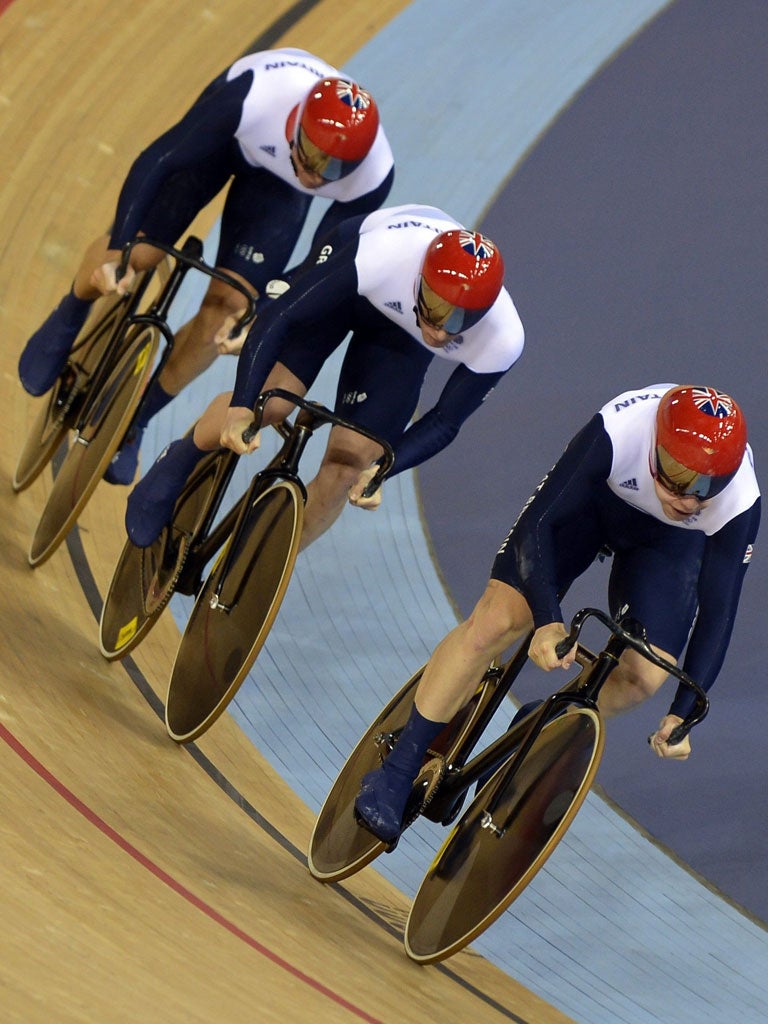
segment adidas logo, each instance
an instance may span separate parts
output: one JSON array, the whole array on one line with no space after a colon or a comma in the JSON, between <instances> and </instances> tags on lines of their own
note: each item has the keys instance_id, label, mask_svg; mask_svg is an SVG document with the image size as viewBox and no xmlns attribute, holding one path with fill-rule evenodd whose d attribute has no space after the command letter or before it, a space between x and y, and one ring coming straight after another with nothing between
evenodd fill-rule
<instances>
[{"instance_id":1,"label":"adidas logo","mask_svg":"<svg viewBox=\"0 0 768 1024\"><path fill-rule=\"evenodd\" d=\"M275 146L271 145L260 145L260 150L264 152L268 155L272 157L276 156L276 150Z\"/></svg>"},{"instance_id":2,"label":"adidas logo","mask_svg":"<svg viewBox=\"0 0 768 1024\"><path fill-rule=\"evenodd\" d=\"M631 490L638 491L639 487L636 478L631 478L619 484L620 487Z\"/></svg>"},{"instance_id":3,"label":"adidas logo","mask_svg":"<svg viewBox=\"0 0 768 1024\"><path fill-rule=\"evenodd\" d=\"M403 314L403 309L400 301L390 301L383 304L387 307L391 309L401 315Z\"/></svg>"}]
</instances>

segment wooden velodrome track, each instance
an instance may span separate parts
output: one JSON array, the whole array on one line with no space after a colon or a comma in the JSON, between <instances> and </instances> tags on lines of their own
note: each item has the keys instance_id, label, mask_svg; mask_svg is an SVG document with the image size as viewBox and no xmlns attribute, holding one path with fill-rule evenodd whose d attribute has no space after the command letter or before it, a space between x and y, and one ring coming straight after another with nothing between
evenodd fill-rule
<instances>
[{"instance_id":1,"label":"wooden velodrome track","mask_svg":"<svg viewBox=\"0 0 768 1024\"><path fill-rule=\"evenodd\" d=\"M136 671L105 663L97 651L94 594L85 594L66 547L34 573L25 561L30 533L42 507L50 475L15 497L9 483L34 407L16 380L19 346L66 289L83 244L109 222L118 185L135 153L180 114L198 89L254 41L308 46L340 64L402 7L400 0L323 0L280 36L280 17L292 14L289 4L215 0L203 5L145 0L128 8L98 0L17 0L0 4L0 81L2 368L3 404L0 485L3 566L0 697L2 796L0 864L0 1018L5 1022L147 1022L511 1020L552 1023L567 1019L475 954L463 952L444 967L422 970L404 958L400 938L406 900L373 871L338 889L324 889L311 880L302 861L313 818L227 717L194 748L179 748L167 738L158 713L178 633L169 615L135 654ZM76 534L94 574L95 600L103 594L122 543L123 492L104 488L85 511Z\"/></svg>"}]
</instances>

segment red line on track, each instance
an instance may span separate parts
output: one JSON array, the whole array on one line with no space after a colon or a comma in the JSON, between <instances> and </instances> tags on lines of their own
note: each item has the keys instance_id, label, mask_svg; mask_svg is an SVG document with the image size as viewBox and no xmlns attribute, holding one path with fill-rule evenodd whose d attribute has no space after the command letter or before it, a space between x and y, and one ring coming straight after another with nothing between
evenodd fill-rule
<instances>
[{"instance_id":1,"label":"red line on track","mask_svg":"<svg viewBox=\"0 0 768 1024\"><path fill-rule=\"evenodd\" d=\"M193 893L145 855L114 829L73 793L40 762L4 725L0 722L0 738L45 782L89 822L159 880L197 909L265 958L301 982L345 1009L357 1018L370 1024L383 1024L380 1020L370 1015L321 983L303 972L254 938ZM0 13L4 1L0 0Z\"/></svg>"}]
</instances>

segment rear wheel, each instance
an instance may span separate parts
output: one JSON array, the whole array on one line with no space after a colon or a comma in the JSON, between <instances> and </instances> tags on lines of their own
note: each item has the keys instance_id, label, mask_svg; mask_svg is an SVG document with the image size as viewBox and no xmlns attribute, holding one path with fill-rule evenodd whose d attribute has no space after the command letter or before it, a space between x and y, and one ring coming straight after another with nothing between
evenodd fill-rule
<instances>
[{"instance_id":1,"label":"rear wheel","mask_svg":"<svg viewBox=\"0 0 768 1024\"><path fill-rule=\"evenodd\" d=\"M514 901L544 864L565 833L587 795L600 762L604 744L603 721L592 708L574 708L545 725L514 774L503 767L488 781L445 841L416 894L405 929L405 946L408 956L421 963L437 962L461 950L486 928Z\"/></svg>"},{"instance_id":2,"label":"rear wheel","mask_svg":"<svg viewBox=\"0 0 768 1024\"><path fill-rule=\"evenodd\" d=\"M423 670L421 668L387 704L361 739L343 766L320 811L311 836L308 854L308 866L313 877L324 882L338 881L360 870L388 847L357 822L354 805L364 775L380 765L392 748L409 717ZM446 763L453 761L460 751L469 727L490 695L498 677L488 672L471 700L435 740L429 750L405 812L405 828L422 812L428 813L429 804L441 780Z\"/></svg>"},{"instance_id":3,"label":"rear wheel","mask_svg":"<svg viewBox=\"0 0 768 1024\"><path fill-rule=\"evenodd\" d=\"M18 460L12 483L13 489L18 492L29 486L46 466L62 443L68 431L74 427L92 376L108 348L117 326L132 308L129 297L119 297L110 295L96 302L87 322L75 343L67 365L49 393L45 396Z\"/></svg>"},{"instance_id":4,"label":"rear wheel","mask_svg":"<svg viewBox=\"0 0 768 1024\"><path fill-rule=\"evenodd\" d=\"M135 329L114 369L98 393L91 396L88 407L83 414L81 427L75 436L58 473L34 535L28 558L32 567L42 563L54 552L76 521L99 482L123 439L135 412L148 379L159 343L158 332L153 328L142 327Z\"/></svg>"},{"instance_id":5,"label":"rear wheel","mask_svg":"<svg viewBox=\"0 0 768 1024\"><path fill-rule=\"evenodd\" d=\"M166 725L170 736L178 742L189 742L207 730L224 710L242 683L266 640L287 589L296 559L303 521L304 499L300 485L292 480L276 482L255 499L241 529L236 529L219 557L198 596L181 640L172 671L166 706ZM229 553L231 543L237 543L238 551Z\"/></svg>"},{"instance_id":6,"label":"rear wheel","mask_svg":"<svg viewBox=\"0 0 768 1024\"><path fill-rule=\"evenodd\" d=\"M152 545L146 548L138 548L127 539L113 575L103 606L100 622L100 650L109 661L123 657L139 644L149 632L173 595L190 548L215 496L223 463L234 456L229 452L217 451L204 458L195 469L176 504L173 520Z\"/></svg>"}]
</instances>

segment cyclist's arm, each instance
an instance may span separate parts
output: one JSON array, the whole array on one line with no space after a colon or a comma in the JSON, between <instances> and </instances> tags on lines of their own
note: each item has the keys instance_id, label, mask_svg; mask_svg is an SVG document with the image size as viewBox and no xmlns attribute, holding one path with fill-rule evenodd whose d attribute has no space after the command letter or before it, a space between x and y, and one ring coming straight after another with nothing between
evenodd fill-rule
<instances>
[{"instance_id":1,"label":"cyclist's arm","mask_svg":"<svg viewBox=\"0 0 768 1024\"><path fill-rule=\"evenodd\" d=\"M715 534L707 539L698 585L699 607L695 625L688 646L684 663L685 672L707 691L712 686L724 661L733 628L743 582L749 562L747 553L756 538L760 517L760 498L754 505L729 522ZM683 717L692 709L693 701L689 691L680 685L669 713Z\"/></svg>"},{"instance_id":2,"label":"cyclist's arm","mask_svg":"<svg viewBox=\"0 0 768 1024\"><path fill-rule=\"evenodd\" d=\"M110 242L110 249L119 249L141 231L143 218L162 184L174 173L202 160L232 143L241 119L243 103L251 86L252 72L248 71L229 82L222 80L218 88L206 90L179 122L148 146L135 160L127 176L119 197Z\"/></svg>"},{"instance_id":3,"label":"cyclist's arm","mask_svg":"<svg viewBox=\"0 0 768 1024\"><path fill-rule=\"evenodd\" d=\"M384 204L391 190L394 179L394 168L392 168L379 186L371 191L349 202L334 201L325 212L314 235L313 246L317 243L343 220L360 215L366 216L370 213L380 209Z\"/></svg>"},{"instance_id":4,"label":"cyclist's arm","mask_svg":"<svg viewBox=\"0 0 768 1024\"><path fill-rule=\"evenodd\" d=\"M535 628L564 621L558 595L554 536L558 527L585 515L591 516L590 506L610 475L613 457L613 448L600 414L596 414L573 439L524 507L507 541L512 546L525 597L532 611Z\"/></svg>"},{"instance_id":5,"label":"cyclist's arm","mask_svg":"<svg viewBox=\"0 0 768 1024\"><path fill-rule=\"evenodd\" d=\"M355 231L354 238L325 258L321 250L319 261L312 265L304 264L287 292L276 302L266 304L262 312L252 325L239 356L234 390L231 402L232 407L253 408L268 374L279 357L280 348L288 332L301 324L311 331L313 323L318 322L345 303L349 306L351 316L354 299L357 295L358 283L355 259L359 237Z\"/></svg>"},{"instance_id":6,"label":"cyclist's arm","mask_svg":"<svg viewBox=\"0 0 768 1024\"><path fill-rule=\"evenodd\" d=\"M455 438L464 422L482 403L504 374L500 373L477 374L461 364L451 374L435 406L413 423L404 433L395 446L395 461L392 475L421 464L443 449Z\"/></svg>"}]
</instances>

